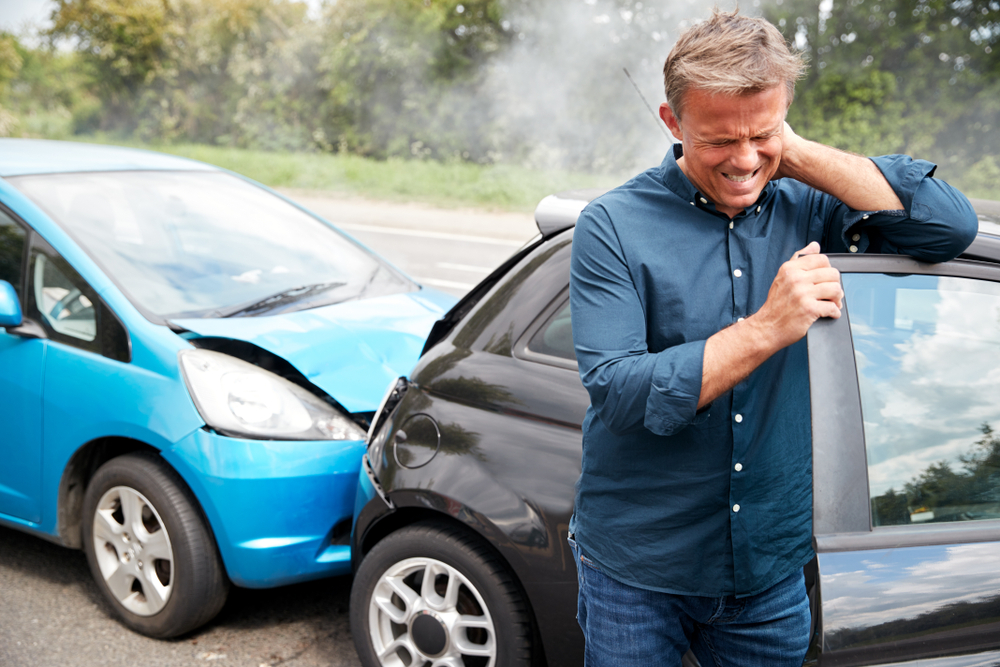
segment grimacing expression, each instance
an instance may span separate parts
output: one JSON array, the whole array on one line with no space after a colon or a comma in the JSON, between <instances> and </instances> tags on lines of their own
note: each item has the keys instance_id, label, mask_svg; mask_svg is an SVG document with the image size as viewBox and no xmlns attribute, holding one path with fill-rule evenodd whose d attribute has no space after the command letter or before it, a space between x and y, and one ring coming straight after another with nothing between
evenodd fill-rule
<instances>
[{"instance_id":1,"label":"grimacing expression","mask_svg":"<svg viewBox=\"0 0 1000 667\"><path fill-rule=\"evenodd\" d=\"M683 156L677 164L702 195L714 203L718 210L732 217L755 202L766 185L777 172L782 154L784 120L787 108L787 90L783 84L759 92L740 95L723 95L691 88L684 96L683 121L676 117L666 103L661 105L659 113L674 136L682 142Z\"/></svg>"}]
</instances>

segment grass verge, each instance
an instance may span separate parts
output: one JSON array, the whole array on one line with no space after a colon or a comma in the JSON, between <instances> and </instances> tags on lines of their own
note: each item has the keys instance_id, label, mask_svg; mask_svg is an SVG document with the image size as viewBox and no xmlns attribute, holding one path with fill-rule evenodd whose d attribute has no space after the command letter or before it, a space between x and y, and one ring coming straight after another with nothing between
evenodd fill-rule
<instances>
[{"instance_id":1,"label":"grass verge","mask_svg":"<svg viewBox=\"0 0 1000 667\"><path fill-rule=\"evenodd\" d=\"M444 207L469 207L514 211L531 211L543 197L556 192L579 188L610 188L625 180L619 177L560 171L541 171L506 165L486 165L393 159L382 161L348 155L312 153L272 152L196 144L148 145L102 137L73 137L79 140L149 149L210 163L241 174L272 187L295 188L326 191L345 196L357 196L386 201L416 201Z\"/></svg>"}]
</instances>

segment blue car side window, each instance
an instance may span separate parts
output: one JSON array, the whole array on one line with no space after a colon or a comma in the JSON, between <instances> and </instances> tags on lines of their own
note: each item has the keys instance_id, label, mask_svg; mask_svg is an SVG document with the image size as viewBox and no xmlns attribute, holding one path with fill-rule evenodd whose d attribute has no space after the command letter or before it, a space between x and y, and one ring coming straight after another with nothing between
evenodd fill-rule
<instances>
[{"instance_id":1,"label":"blue car side window","mask_svg":"<svg viewBox=\"0 0 1000 667\"><path fill-rule=\"evenodd\" d=\"M1000 402L1000 364L1000 283L965 278L918 275L844 274L844 284L857 363L867 454L873 526L951 522L1000 518Z\"/></svg>"},{"instance_id":2,"label":"blue car side window","mask_svg":"<svg viewBox=\"0 0 1000 667\"><path fill-rule=\"evenodd\" d=\"M128 362L131 358L128 334L122 324L91 287L66 261L38 236L34 234L30 250L28 302L28 315L42 324L53 340L94 352L113 359Z\"/></svg>"}]
</instances>

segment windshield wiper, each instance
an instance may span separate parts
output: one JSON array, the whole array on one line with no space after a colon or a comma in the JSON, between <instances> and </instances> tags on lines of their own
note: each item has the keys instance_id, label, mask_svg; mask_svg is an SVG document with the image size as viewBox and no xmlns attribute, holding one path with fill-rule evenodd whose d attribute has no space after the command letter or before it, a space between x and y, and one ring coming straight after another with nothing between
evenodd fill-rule
<instances>
[{"instance_id":1,"label":"windshield wiper","mask_svg":"<svg viewBox=\"0 0 1000 667\"><path fill-rule=\"evenodd\" d=\"M225 318L254 313L260 311L270 310L334 288L348 284L342 281L334 281L296 287L285 290L248 304L241 304L229 309L217 311L217 317Z\"/></svg>"}]
</instances>

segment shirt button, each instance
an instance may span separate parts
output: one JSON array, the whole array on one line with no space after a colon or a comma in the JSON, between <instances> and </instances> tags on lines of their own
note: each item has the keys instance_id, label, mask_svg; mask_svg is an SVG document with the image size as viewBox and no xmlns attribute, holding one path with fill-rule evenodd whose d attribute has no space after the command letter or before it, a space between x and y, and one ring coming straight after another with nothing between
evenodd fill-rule
<instances>
[{"instance_id":1,"label":"shirt button","mask_svg":"<svg viewBox=\"0 0 1000 667\"><path fill-rule=\"evenodd\" d=\"M737 322L742 322L746 318L740 317L737 320Z\"/></svg>"},{"instance_id":2,"label":"shirt button","mask_svg":"<svg viewBox=\"0 0 1000 667\"><path fill-rule=\"evenodd\" d=\"M868 214L864 214L862 217L862 219L869 219L870 215Z\"/></svg>"},{"instance_id":3,"label":"shirt button","mask_svg":"<svg viewBox=\"0 0 1000 667\"><path fill-rule=\"evenodd\" d=\"M708 202L708 200L706 198L702 197L698 199L702 202L700 203L707 204Z\"/></svg>"},{"instance_id":4,"label":"shirt button","mask_svg":"<svg viewBox=\"0 0 1000 667\"><path fill-rule=\"evenodd\" d=\"M692 205L695 205L695 202L693 201L689 203Z\"/></svg>"},{"instance_id":5,"label":"shirt button","mask_svg":"<svg viewBox=\"0 0 1000 667\"><path fill-rule=\"evenodd\" d=\"M851 253L855 253L858 252L858 248L856 245L852 245L848 248Z\"/></svg>"},{"instance_id":6,"label":"shirt button","mask_svg":"<svg viewBox=\"0 0 1000 667\"><path fill-rule=\"evenodd\" d=\"M861 237L860 234L854 234L852 237L852 241L856 241L855 242L859 241Z\"/></svg>"},{"instance_id":7,"label":"shirt button","mask_svg":"<svg viewBox=\"0 0 1000 667\"><path fill-rule=\"evenodd\" d=\"M741 423L743 421L743 417L741 414L737 414L734 418L737 423Z\"/></svg>"},{"instance_id":8,"label":"shirt button","mask_svg":"<svg viewBox=\"0 0 1000 667\"><path fill-rule=\"evenodd\" d=\"M734 222L732 221L730 221L729 226L730 229L733 229L734 227Z\"/></svg>"},{"instance_id":9,"label":"shirt button","mask_svg":"<svg viewBox=\"0 0 1000 667\"><path fill-rule=\"evenodd\" d=\"M734 504L733 507L733 511L734 513L738 513L740 510L740 505L738 504Z\"/></svg>"},{"instance_id":10,"label":"shirt button","mask_svg":"<svg viewBox=\"0 0 1000 667\"><path fill-rule=\"evenodd\" d=\"M759 205L756 209L756 212L759 214L761 212L762 208L763 207Z\"/></svg>"},{"instance_id":11,"label":"shirt button","mask_svg":"<svg viewBox=\"0 0 1000 667\"><path fill-rule=\"evenodd\" d=\"M736 269L735 271L734 269L733 275L738 278L742 276L742 272L740 269Z\"/></svg>"},{"instance_id":12,"label":"shirt button","mask_svg":"<svg viewBox=\"0 0 1000 667\"><path fill-rule=\"evenodd\" d=\"M743 467L741 463L736 463L734 467L735 471L739 472L740 471L744 468Z\"/></svg>"}]
</instances>

